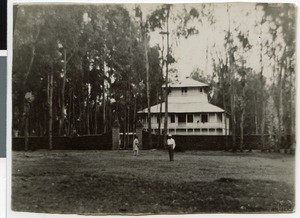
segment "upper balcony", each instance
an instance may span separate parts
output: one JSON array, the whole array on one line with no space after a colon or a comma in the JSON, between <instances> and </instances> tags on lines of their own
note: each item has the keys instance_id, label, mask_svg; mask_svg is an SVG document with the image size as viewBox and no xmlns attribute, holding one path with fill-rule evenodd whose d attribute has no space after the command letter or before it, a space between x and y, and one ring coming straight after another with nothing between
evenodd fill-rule
<instances>
[{"instance_id":1,"label":"upper balcony","mask_svg":"<svg viewBox=\"0 0 300 218\"><path fill-rule=\"evenodd\" d=\"M225 128L225 124L223 123L218 123L216 122L210 123L206 122L208 123L168 123L168 129L209 129L211 128L216 129L221 128L221 129ZM151 123L151 128L154 129L158 129L158 123ZM147 123L144 123L144 127L147 128ZM161 127L162 129L164 124L162 122ZM228 125L229 127L229 124Z\"/></svg>"}]
</instances>

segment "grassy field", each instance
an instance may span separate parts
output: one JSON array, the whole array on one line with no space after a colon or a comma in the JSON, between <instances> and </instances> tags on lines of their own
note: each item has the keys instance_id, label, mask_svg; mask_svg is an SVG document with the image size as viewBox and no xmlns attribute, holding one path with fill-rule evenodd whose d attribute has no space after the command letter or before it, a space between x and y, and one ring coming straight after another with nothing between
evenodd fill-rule
<instances>
[{"instance_id":1,"label":"grassy field","mask_svg":"<svg viewBox=\"0 0 300 218\"><path fill-rule=\"evenodd\" d=\"M48 213L106 214L136 214L145 213L149 214L184 213L204 213L235 212L239 213L260 212L292 212L294 208L294 170L295 160L294 156L280 154L255 152L249 153L233 153L217 151L187 151L183 153L175 153L175 162L168 161L167 151L142 151L140 157L133 156L131 151L52 151L40 150L33 152L13 152L12 187L12 209L18 211L24 211Z\"/></svg>"}]
</instances>

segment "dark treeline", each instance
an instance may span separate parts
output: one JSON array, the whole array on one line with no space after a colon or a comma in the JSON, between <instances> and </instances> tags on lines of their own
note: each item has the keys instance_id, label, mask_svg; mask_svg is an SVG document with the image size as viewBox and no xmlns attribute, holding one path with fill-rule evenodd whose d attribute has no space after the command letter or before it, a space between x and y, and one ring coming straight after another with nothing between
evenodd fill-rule
<instances>
[{"instance_id":1,"label":"dark treeline","mask_svg":"<svg viewBox=\"0 0 300 218\"><path fill-rule=\"evenodd\" d=\"M119 5L111 6L94 6L49 5L35 6L24 5L15 7L16 21L14 32L13 86L13 131L19 131L19 135L37 135L41 136L49 134L49 129L53 129L53 135L84 135L104 133L110 131L112 122L117 118L120 122L122 131L134 131L137 111L145 107L146 96L145 89L145 64L144 47L141 34L140 24L130 17L128 11ZM148 48L149 64L152 84L151 89L151 103L153 104L156 100L157 85L162 86L158 48Z\"/></svg>"},{"instance_id":2,"label":"dark treeline","mask_svg":"<svg viewBox=\"0 0 300 218\"><path fill-rule=\"evenodd\" d=\"M149 14L135 6L129 7L118 5L18 5L14 7L13 60L12 84L13 90L13 134L21 136L49 136L49 148L51 148L52 136L67 136L101 134L111 131L112 124L115 120L119 121L122 132L134 132L137 119L137 111L159 102L165 97L161 87L164 82L166 72L177 72L173 69L164 69L176 62L176 56L172 57L173 52L172 41L166 45L166 35L161 34L162 42L153 47L149 43L152 32L159 31L163 33L167 27L167 22L174 22L177 28L169 33L173 39L182 40L187 39L191 36L202 34L196 23L208 23L213 30L218 21L214 4L181 6L181 12L175 6L157 5L157 9ZM256 35L261 39L254 45L250 39L253 29L245 30L232 24L230 19L237 19L232 15L231 6L223 4L223 9L227 12L228 26L223 32L224 36L222 40L223 54L219 53L218 46L213 45L207 49L207 62L212 63L213 74L208 74L199 68L190 73L194 79L206 82L211 86L210 101L226 110L231 116L231 126L233 138L242 137L238 146L233 139L233 147L243 149L243 135L247 134L274 135L272 144L265 144L263 136L261 143L265 149L278 149L282 143L282 138L295 135L295 11L294 5L286 4L271 5L267 4L256 5L256 11L262 12L255 26ZM247 54L256 50L260 60L259 70L248 63ZM266 77L266 69L272 69L272 79ZM251 10L244 16L251 16ZM166 53L170 48L170 54Z\"/></svg>"}]
</instances>

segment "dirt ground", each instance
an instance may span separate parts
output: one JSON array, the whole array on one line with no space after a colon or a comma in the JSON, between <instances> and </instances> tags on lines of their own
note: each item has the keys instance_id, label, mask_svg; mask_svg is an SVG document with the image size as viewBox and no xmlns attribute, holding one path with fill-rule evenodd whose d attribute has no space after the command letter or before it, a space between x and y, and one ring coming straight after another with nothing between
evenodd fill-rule
<instances>
[{"instance_id":1,"label":"dirt ground","mask_svg":"<svg viewBox=\"0 0 300 218\"><path fill-rule=\"evenodd\" d=\"M293 212L295 205L295 190L294 186L295 168L295 159L294 155L254 152L234 153L218 151L188 151L180 153L175 153L175 162L168 161L167 151L155 150L142 151L140 156L133 156L132 151L57 151L39 150L32 152L13 152L12 185L12 209L16 211L24 211L48 213L65 213L94 215L109 214L152 214L221 213L237 213L266 212L270 213L285 212Z\"/></svg>"}]
</instances>

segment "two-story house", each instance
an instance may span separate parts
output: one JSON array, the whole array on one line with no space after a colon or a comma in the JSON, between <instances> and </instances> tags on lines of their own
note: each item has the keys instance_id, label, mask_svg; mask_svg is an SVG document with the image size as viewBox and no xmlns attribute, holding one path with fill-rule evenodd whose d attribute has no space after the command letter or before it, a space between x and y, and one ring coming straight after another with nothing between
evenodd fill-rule
<instances>
[{"instance_id":1,"label":"two-story house","mask_svg":"<svg viewBox=\"0 0 300 218\"><path fill-rule=\"evenodd\" d=\"M222 135L229 134L229 116L223 109L209 103L208 100L208 85L194 80L190 78L187 78L183 80L169 85L168 104L168 134L181 135ZM157 133L160 109L160 103L151 107L151 127L153 133ZM139 112L145 129L147 129L147 108ZM165 107L165 103L162 103L161 126L161 132L163 131Z\"/></svg>"}]
</instances>

